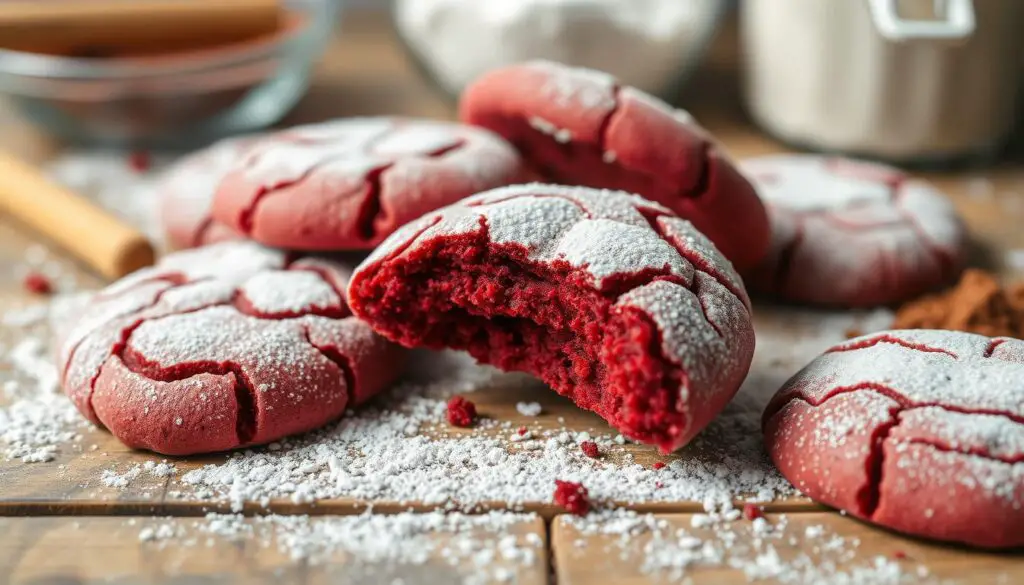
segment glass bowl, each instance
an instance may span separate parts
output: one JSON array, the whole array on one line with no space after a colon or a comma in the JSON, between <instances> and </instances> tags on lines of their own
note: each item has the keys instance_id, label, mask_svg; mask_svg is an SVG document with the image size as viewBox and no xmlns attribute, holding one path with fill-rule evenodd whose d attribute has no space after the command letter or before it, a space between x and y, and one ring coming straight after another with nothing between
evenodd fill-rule
<instances>
[{"instance_id":1,"label":"glass bowl","mask_svg":"<svg viewBox=\"0 0 1024 585\"><path fill-rule=\"evenodd\" d=\"M724 17L732 6L733 0L519 0L505 4L475 0L392 0L393 25L400 43L413 64L430 83L453 101L476 78L489 70L532 59L543 59L609 72L624 84L633 86L673 103L678 99L681 90L703 58ZM669 14L668 22L660 22L655 14Z\"/></svg>"},{"instance_id":2,"label":"glass bowl","mask_svg":"<svg viewBox=\"0 0 1024 585\"><path fill-rule=\"evenodd\" d=\"M282 29L265 37L221 47L155 56L130 56L111 58L80 58L0 50L0 91L26 118L64 139L93 145L178 147L209 142L223 136L255 130L276 122L293 107L307 89L312 65L330 40L340 9L339 0L284 0L290 12Z\"/></svg>"}]
</instances>

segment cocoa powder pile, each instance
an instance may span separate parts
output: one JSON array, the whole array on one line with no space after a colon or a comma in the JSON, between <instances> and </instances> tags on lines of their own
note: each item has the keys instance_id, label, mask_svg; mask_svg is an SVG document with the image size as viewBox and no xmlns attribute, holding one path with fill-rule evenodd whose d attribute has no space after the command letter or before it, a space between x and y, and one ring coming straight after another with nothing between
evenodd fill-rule
<instances>
[{"instance_id":1,"label":"cocoa powder pile","mask_svg":"<svg viewBox=\"0 0 1024 585\"><path fill-rule=\"evenodd\" d=\"M993 274L980 269L967 269L957 285L941 293L921 297L904 304L897 313L892 329L935 329L956 330L976 333L991 337L1006 336L1024 339L1024 281L1003 287Z\"/></svg>"}]
</instances>

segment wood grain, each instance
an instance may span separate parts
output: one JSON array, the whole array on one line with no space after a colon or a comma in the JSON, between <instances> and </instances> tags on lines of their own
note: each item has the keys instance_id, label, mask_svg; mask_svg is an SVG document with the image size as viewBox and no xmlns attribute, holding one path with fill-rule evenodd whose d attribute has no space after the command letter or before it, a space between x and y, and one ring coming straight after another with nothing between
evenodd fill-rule
<instances>
[{"instance_id":1,"label":"wood grain","mask_svg":"<svg viewBox=\"0 0 1024 585\"><path fill-rule=\"evenodd\" d=\"M0 575L38 583L81 583L111 579L114 583L163 582L276 581L280 570L287 580L315 582L346 578L345 560L340 558L334 570L285 566L253 542L216 544L209 550L169 550L138 542L139 526L128 525L129 518L95 518L86 515L147 514L200 515L218 507L203 502L168 498L173 481L144 475L121 491L98 483L101 472L161 458L125 449L106 432L85 426L80 440L60 452L56 461L42 464L0 463L0 515L74 514L79 517L0 518ZM352 13L315 73L311 91L283 124L303 123L343 116L388 114L452 119L454 105L417 76L393 40L390 28L379 15ZM790 532L798 537L816 524L861 543L845 566L863 566L876 556L905 551L907 572L924 563L935 576L978 582L1023 582L1021 556L995 555L902 538L828 512L802 498L773 504L775 511L800 511L788 517ZM1008 251L1024 248L1024 169L1017 160L1009 160L988 171L924 172L952 197L976 240L973 264L991 267L1008 276L1015 274L1006 260ZM734 40L728 30L719 37L716 52L679 100L738 157L783 151L787 148L751 127L738 100ZM580 585L603 583L648 583L651 579L640 571L644 557L638 553L601 549L610 538L582 536L557 520L552 527L559 582ZM472 395L484 415L535 428L565 427L578 431L604 432L609 429L598 417L581 411L539 385L529 385L512 394L495 387ZM20 289L26 251L40 241L23 226L0 214L0 311L36 301ZM0 108L0 146L29 160L42 161L56 152L53 142ZM786 310L757 304L760 343L783 343L797 329ZM313 507L285 501L271 501L270 510L284 513L351 514L365 510L366 503L332 499ZM668 513L664 520L685 527L699 507L697 501L634 506L641 511ZM52 253L63 274L86 288L101 282L56 250ZM746 583L746 578L734 569L709 567L694 573L695 582ZM687 456L679 453L664 459L648 447L629 445L627 450L640 465ZM541 401L546 413L536 420L518 414L516 401ZM796 544L780 543L779 554L788 559L811 545L797 537ZM220 456L174 460L180 471L218 460ZM9 348L18 341L15 330L0 329L0 347ZM525 507L550 517L559 512L543 501ZM377 502L375 512L399 512L411 506ZM544 583L542 571L524 577L526 583ZM783 337L765 341L765 326ZM449 575L426 573L441 582ZM776 384L779 371L763 382ZM193 519L176 519L168 522L189 524ZM9 375L0 364L0 380ZM793 370L801 364L783 364Z\"/></svg>"},{"instance_id":2,"label":"wood grain","mask_svg":"<svg viewBox=\"0 0 1024 585\"><path fill-rule=\"evenodd\" d=\"M657 515L653 520L662 523L663 540L656 541L651 531L641 531L633 537L623 538L617 534L600 534L601 526L581 530L561 515L552 524L550 537L558 585L593 585L599 583L637 585L655 582L683 582L688 577L692 583L747 584L755 574L757 583L821 583L854 582L859 583L898 582L891 577L895 570L904 577L899 583L946 583L962 579L974 583L1018 583L1024 581L1024 552L994 553L932 543L895 534L831 512L781 515L769 514L766 520L775 527L774 536L754 535L751 522L741 520L717 528L693 528L693 514ZM711 562L694 561L686 567L683 558L706 544L724 553L720 560ZM781 561L785 575L773 574L772 549ZM690 548L678 545L684 536L696 537L702 542ZM861 580L847 580L853 575L859 575Z\"/></svg>"},{"instance_id":3,"label":"wood grain","mask_svg":"<svg viewBox=\"0 0 1024 585\"><path fill-rule=\"evenodd\" d=\"M251 533L242 529L236 538L203 530L210 523L191 519L87 517L83 518L0 518L0 582L14 584L135 584L236 583L300 583L311 584L403 583L407 585L460 582L469 575L486 577L480 583L497 582L488 578L501 569L509 570L511 584L541 585L547 582L548 569L545 526L539 519L523 519L505 533L514 537L519 548L535 551L532 562L503 560L497 542L502 535L475 529L470 534L479 545L481 556L493 554L494 560L479 565L460 554L455 565L441 553L454 540L451 532L438 532L428 537L436 545L425 562L397 562L378 559L365 554L336 551L293 559L290 546L281 547L281 536L296 533L262 525L250 518L244 521ZM312 522L337 523L339 519L326 517ZM139 540L143 534L152 540Z\"/></svg>"}]
</instances>

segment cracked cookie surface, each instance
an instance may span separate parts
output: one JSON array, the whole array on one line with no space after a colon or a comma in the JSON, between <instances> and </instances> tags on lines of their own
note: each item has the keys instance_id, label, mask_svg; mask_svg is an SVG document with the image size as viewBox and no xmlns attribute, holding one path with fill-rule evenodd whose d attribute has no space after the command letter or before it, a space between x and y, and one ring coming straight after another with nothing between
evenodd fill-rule
<instances>
[{"instance_id":1,"label":"cracked cookie surface","mask_svg":"<svg viewBox=\"0 0 1024 585\"><path fill-rule=\"evenodd\" d=\"M160 221L169 244L176 249L183 249L243 238L239 233L224 223L214 220L211 215L213 198L217 187L226 174L240 159L254 138L233 138L220 141L184 157L165 170L157 180L156 193L159 199Z\"/></svg>"},{"instance_id":2,"label":"cracked cookie surface","mask_svg":"<svg viewBox=\"0 0 1024 585\"><path fill-rule=\"evenodd\" d=\"M815 304L841 306L869 306L894 303L919 295L955 278L964 264L966 233L951 203L937 189L922 181L912 179L898 169L878 164L811 155L774 155L741 161L740 169L750 178L768 207L773 231L771 250L759 266L743 274L751 290L770 294L786 300Z\"/></svg>"},{"instance_id":3,"label":"cracked cookie surface","mask_svg":"<svg viewBox=\"0 0 1024 585\"><path fill-rule=\"evenodd\" d=\"M67 337L59 354L63 388L85 417L105 427L127 445L171 455L211 452L264 443L321 426L380 391L400 373L404 351L381 338L351 314L343 297L349 271L334 263L312 258L290 260L284 253L263 248L251 242L228 242L168 255L155 266L131 274L96 294Z\"/></svg>"},{"instance_id":4,"label":"cracked cookie surface","mask_svg":"<svg viewBox=\"0 0 1024 585\"><path fill-rule=\"evenodd\" d=\"M505 369L532 373L580 406L598 413L626 435L670 451L687 443L716 416L737 391L751 363L754 342L749 303L740 278L712 244L687 221L636 195L578 187L532 184L495 189L425 216L395 232L357 268L348 291L353 311L383 335L404 345L465 349L479 360Z\"/></svg>"},{"instance_id":5,"label":"cracked cookie surface","mask_svg":"<svg viewBox=\"0 0 1024 585\"><path fill-rule=\"evenodd\" d=\"M623 85L606 73L543 61L535 61L494 70L478 79L465 90L460 101L460 117L465 122L491 129L516 146L532 169L548 182L629 191L661 204L692 223L713 242L720 251L741 270L750 267L763 257L769 245L769 226L766 213L752 186L736 169L722 149L689 114L635 88Z\"/></svg>"},{"instance_id":6,"label":"cracked cookie surface","mask_svg":"<svg viewBox=\"0 0 1024 585\"><path fill-rule=\"evenodd\" d=\"M833 347L789 380L769 404L764 415L764 431L769 452L782 473L809 497L885 527L920 536L987 547L1012 547L1024 545L1024 396L1024 341L948 331L900 330L866 336Z\"/></svg>"},{"instance_id":7,"label":"cracked cookie surface","mask_svg":"<svg viewBox=\"0 0 1024 585\"><path fill-rule=\"evenodd\" d=\"M353 118L287 129L260 139L224 177L217 191L213 211L214 218L258 242L276 247L301 250L370 250L402 224L477 192L526 180L525 171L515 150L499 137L486 130L446 122L392 118Z\"/></svg>"}]
</instances>

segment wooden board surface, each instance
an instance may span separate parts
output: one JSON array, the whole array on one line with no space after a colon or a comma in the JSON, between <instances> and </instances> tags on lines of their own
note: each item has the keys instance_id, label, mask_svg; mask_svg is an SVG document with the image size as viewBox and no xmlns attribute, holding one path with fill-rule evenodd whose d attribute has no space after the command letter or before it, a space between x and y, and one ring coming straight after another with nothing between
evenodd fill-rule
<instances>
[{"instance_id":1,"label":"wooden board surface","mask_svg":"<svg viewBox=\"0 0 1024 585\"><path fill-rule=\"evenodd\" d=\"M687 582L727 585L749 583L907 583L933 584L954 582L1011 584L1024 582L1024 556L1020 553L993 553L931 543L894 534L838 514L821 512L766 516L771 529L757 534L752 523L743 519L718 525L694 527L694 514L653 515L648 524L635 528L632 536L622 537L620 527L631 524L629 520L588 521L582 528L570 517L561 516L552 523L551 542L558 585L593 585L599 583L637 585L654 582Z\"/></svg>"},{"instance_id":2,"label":"wooden board surface","mask_svg":"<svg viewBox=\"0 0 1024 585\"><path fill-rule=\"evenodd\" d=\"M402 552L381 552L389 544L364 527L351 528L352 518L323 517L282 526L251 519L200 519L128 517L91 517L77 518L45 517L24 519L0 518L0 582L13 584L161 584L267 583L343 584L380 583L453 583L480 574L480 582L505 582L523 585L541 585L547 582L548 566L545 525L539 518L524 519L497 533L479 528L457 533L443 530L421 535L390 518L393 527L379 527L381 534L403 534L393 545L407 548ZM500 541L511 536L515 545ZM414 552L423 552L423 559L413 557ZM340 536L348 536L351 540L339 542Z\"/></svg>"},{"instance_id":3,"label":"wooden board surface","mask_svg":"<svg viewBox=\"0 0 1024 585\"><path fill-rule=\"evenodd\" d=\"M138 542L138 530L124 518L96 518L81 515L198 515L223 508L205 502L167 498L175 478L142 477L121 491L97 484L102 472L162 458L127 450L105 432L84 426L81 439L46 464L0 463L0 515L77 515L81 517L0 518L0 576L11 566L19 579L35 582L81 582L113 576L112 568L98 559L117 556L127 572L120 582L185 582L192 576L244 576L269 580L276 570L299 571L288 575L318 575L309 582L338 576L324 569L287 568L265 551L257 555L248 545L219 545L196 552ZM352 16L317 71L311 91L285 123L301 123L339 116L389 114L451 119L454 104L432 91L413 71L382 26L380 16ZM990 170L923 174L949 193L968 224L976 243L972 262L1010 275L1024 273L1010 263L1011 251L1024 249L1024 168L1012 158ZM919 554L936 575L960 579L982 570L983 582L1019 582L1021 557L991 555L909 541L830 513L800 497L776 503L773 510L800 512L789 516L790 525L820 524L850 538L861 538L857 562L904 549L914 562ZM719 50L682 98L685 104L738 158L779 151L786 148L752 128L739 105L734 53ZM575 431L608 432L608 426L595 416L580 411L535 383L512 393L495 388L472 395L484 415L539 429L565 426ZM582 554L566 544L580 539L555 521L554 538L560 582L582 584L610 582L615 575L625 583L646 583L651 576L638 573L642 558L599 566L621 553ZM0 214L0 310L34 301L20 289L19 280L27 250L44 242ZM44 161L58 146L22 123L4 124L3 145L30 160ZM361 512L366 504L347 500L320 501L315 507L274 500L269 509L284 513L349 514ZM758 306L759 334L768 329L784 337L794 326L786 311ZM50 252L65 274L86 288L102 283L58 251ZM687 453L663 457L647 446L628 445L622 450L643 466L693 455ZM699 511L701 503L684 501L633 507L640 511L681 513ZM710 567L698 582L746 582L741 572ZM545 417L522 417L514 407L517 401L539 401L545 406ZM374 506L381 513L429 507L384 502ZM214 457L173 461L181 472L219 457ZM558 512L544 501L525 506L549 517ZM429 583L431 573L412 572L405 583ZM528 584L544 582L544 571L523 577ZM805 551L806 543L799 542L779 555ZM197 573L173 573L184 566L201 568ZM665 518L687 524L687 515ZM729 49L728 33L718 42ZM0 347L13 342L18 340L0 338ZM67 553L78 548L88 551L80 555ZM169 521L188 524L192 518Z\"/></svg>"}]
</instances>

